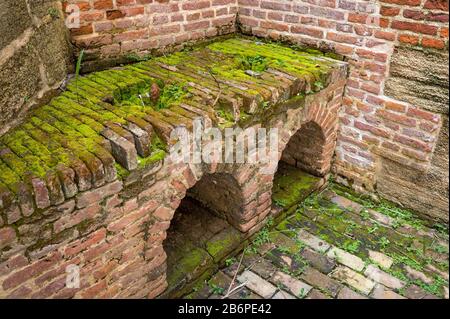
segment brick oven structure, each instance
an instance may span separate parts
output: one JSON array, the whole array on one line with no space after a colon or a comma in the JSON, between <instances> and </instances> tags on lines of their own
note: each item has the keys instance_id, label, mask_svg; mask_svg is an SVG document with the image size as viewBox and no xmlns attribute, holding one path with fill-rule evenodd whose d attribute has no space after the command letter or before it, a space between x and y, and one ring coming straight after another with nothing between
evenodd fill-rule
<instances>
[{"instance_id":1,"label":"brick oven structure","mask_svg":"<svg viewBox=\"0 0 450 319\"><path fill-rule=\"evenodd\" d=\"M32 112L26 122L1 137L0 163L1 209L1 297L156 297L166 289L166 256L163 243L175 211L189 189L194 198L225 219L242 234L242 242L261 228L267 217L273 215L271 194L274 175L263 171L266 164L202 164L172 163L166 152L172 143L170 132L179 125L190 129L194 120L200 118L206 127L279 128L279 158L290 140L289 146L283 156L284 161L296 165L321 177L326 177L330 170L337 134L338 115L347 72L346 63L323 56L320 52L306 53L278 45L242 38L231 38L199 48L116 69L94 73L71 82L66 91L46 105ZM80 267L81 285L78 289L65 288L68 265ZM259 72L247 76L249 66L242 65L241 56L257 57L265 65ZM157 105L162 108L141 105L140 94L160 89ZM180 90L180 95L174 99L170 92Z\"/></svg>"}]
</instances>

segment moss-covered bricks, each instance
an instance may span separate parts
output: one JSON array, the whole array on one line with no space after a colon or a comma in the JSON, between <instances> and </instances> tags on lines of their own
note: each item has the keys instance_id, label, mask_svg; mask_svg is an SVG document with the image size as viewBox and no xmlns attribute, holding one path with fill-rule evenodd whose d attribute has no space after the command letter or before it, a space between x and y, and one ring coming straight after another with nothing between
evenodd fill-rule
<instances>
[{"instance_id":1,"label":"moss-covered bricks","mask_svg":"<svg viewBox=\"0 0 450 319\"><path fill-rule=\"evenodd\" d=\"M335 70L342 70L342 64L325 57L319 52L303 52L279 45L241 38L233 38L190 50L132 65L88 75L71 81L66 90L48 104L32 112L24 123L0 138L0 209L5 213L20 207L24 216L30 215L33 208L42 209L61 203L81 191L100 186L106 183L127 175L134 170L161 160L172 129L179 125L191 126L192 120L197 116L208 117L219 126L245 125L253 121L264 123L286 101L295 97L299 106L305 95L321 90L331 82ZM158 100L152 105L143 102L145 97L156 85L159 89ZM175 90L176 96L165 94Z\"/></svg>"}]
</instances>

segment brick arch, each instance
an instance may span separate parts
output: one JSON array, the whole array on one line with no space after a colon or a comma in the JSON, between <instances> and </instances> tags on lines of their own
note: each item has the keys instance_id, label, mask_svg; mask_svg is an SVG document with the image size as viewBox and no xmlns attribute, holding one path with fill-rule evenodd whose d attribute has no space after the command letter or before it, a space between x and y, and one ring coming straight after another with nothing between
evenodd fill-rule
<instances>
[{"instance_id":1,"label":"brick arch","mask_svg":"<svg viewBox=\"0 0 450 319\"><path fill-rule=\"evenodd\" d=\"M242 213L242 209L244 202L244 194L241 186L236 180L232 174L224 172L217 172L213 173L205 173L201 179L191 188L187 191L187 195L193 198L199 202L205 207L227 220L230 224L239 229L240 223L240 216Z\"/></svg>"},{"instance_id":2,"label":"brick arch","mask_svg":"<svg viewBox=\"0 0 450 319\"><path fill-rule=\"evenodd\" d=\"M305 171L315 175L322 176L325 174L329 167L327 167L326 154L324 154L325 135L321 127L315 121L309 121L301 126L301 128L291 137L284 150L281 157L282 161L293 166L300 168Z\"/></svg>"},{"instance_id":3,"label":"brick arch","mask_svg":"<svg viewBox=\"0 0 450 319\"><path fill-rule=\"evenodd\" d=\"M338 131L338 116L341 101L339 97L330 92L323 95L321 99L307 101L305 107L287 111L285 121L274 125L279 128L280 135L279 154L279 159L298 167L316 176L323 177L327 175L330 170L335 148Z\"/></svg>"}]
</instances>

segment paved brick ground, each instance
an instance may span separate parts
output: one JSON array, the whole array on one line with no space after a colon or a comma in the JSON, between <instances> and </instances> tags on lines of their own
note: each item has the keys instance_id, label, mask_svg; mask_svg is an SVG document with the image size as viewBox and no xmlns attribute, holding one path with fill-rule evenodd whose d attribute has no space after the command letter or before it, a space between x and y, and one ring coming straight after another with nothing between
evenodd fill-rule
<instances>
[{"instance_id":1,"label":"paved brick ground","mask_svg":"<svg viewBox=\"0 0 450 319\"><path fill-rule=\"evenodd\" d=\"M375 205L357 201L336 188L330 188L317 195L310 197L296 209L295 213L272 229L263 229L249 247L245 251L226 261L226 266L214 274L210 280L201 283L185 298L226 298L255 299L262 298L285 299L299 298L314 299L330 298L345 299L377 298L388 299L412 298L416 299L439 298L448 298L448 236L445 232L427 227L404 211L383 204Z\"/></svg>"}]
</instances>

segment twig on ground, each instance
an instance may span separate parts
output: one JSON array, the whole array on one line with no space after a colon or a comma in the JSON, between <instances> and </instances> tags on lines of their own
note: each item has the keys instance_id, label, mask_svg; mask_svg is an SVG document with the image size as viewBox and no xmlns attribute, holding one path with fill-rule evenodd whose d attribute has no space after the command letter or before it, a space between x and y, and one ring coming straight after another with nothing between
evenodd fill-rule
<instances>
[{"instance_id":1,"label":"twig on ground","mask_svg":"<svg viewBox=\"0 0 450 319\"><path fill-rule=\"evenodd\" d=\"M229 286L228 290L226 294L222 299L224 299L228 297L233 289L232 288L236 280L238 272L239 272L243 259L243 258L245 254L246 249L244 249L241 255L241 257L238 266L231 282Z\"/></svg>"}]
</instances>

